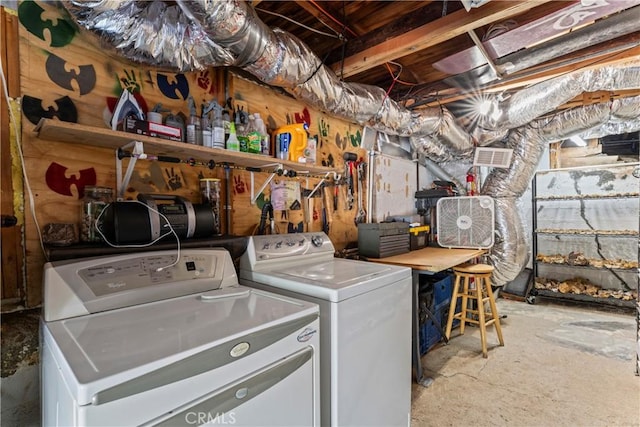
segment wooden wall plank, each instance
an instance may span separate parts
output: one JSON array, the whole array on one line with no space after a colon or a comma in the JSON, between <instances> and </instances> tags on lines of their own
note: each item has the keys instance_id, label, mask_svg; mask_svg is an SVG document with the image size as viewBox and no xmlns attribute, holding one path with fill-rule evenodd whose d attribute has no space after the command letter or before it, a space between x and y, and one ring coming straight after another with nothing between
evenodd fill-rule
<instances>
[{"instance_id":1,"label":"wooden wall plank","mask_svg":"<svg viewBox=\"0 0 640 427\"><path fill-rule=\"evenodd\" d=\"M15 226L0 229L1 259L2 265L0 277L0 298L2 302L2 310L12 310L24 304L24 277L23 270L24 254L22 242L24 218L16 204L16 193L13 185L21 185L19 171L11 154L15 148L15 133L10 129L13 125L10 116L10 108L5 97L4 89L2 89L0 103L0 169L0 192L1 196L0 205L0 214L16 216L19 223ZM0 6L0 52L9 98L14 99L19 96L19 64L17 60L18 46L18 24L17 17L4 8ZM20 125L16 122L15 126L19 129Z\"/></svg>"}]
</instances>

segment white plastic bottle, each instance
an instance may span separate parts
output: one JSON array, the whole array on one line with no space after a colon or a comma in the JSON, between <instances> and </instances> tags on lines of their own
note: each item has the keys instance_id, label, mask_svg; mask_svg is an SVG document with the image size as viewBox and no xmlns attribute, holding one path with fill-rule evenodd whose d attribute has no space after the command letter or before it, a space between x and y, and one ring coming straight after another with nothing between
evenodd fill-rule
<instances>
[{"instance_id":1,"label":"white plastic bottle","mask_svg":"<svg viewBox=\"0 0 640 427\"><path fill-rule=\"evenodd\" d=\"M261 145L260 149L262 154L267 155L271 155L270 138L267 132L265 124L259 113L254 113L255 121L255 129L261 135L260 141Z\"/></svg>"},{"instance_id":2,"label":"white plastic bottle","mask_svg":"<svg viewBox=\"0 0 640 427\"><path fill-rule=\"evenodd\" d=\"M212 148L225 148L225 135L223 122L222 118L222 114L220 109L215 109L213 122L212 123Z\"/></svg>"}]
</instances>

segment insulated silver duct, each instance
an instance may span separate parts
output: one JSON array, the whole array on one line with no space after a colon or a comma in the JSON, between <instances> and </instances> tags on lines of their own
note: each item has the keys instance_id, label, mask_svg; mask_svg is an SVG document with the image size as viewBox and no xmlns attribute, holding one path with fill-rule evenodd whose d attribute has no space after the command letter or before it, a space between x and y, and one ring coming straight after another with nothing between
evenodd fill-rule
<instances>
[{"instance_id":1,"label":"insulated silver duct","mask_svg":"<svg viewBox=\"0 0 640 427\"><path fill-rule=\"evenodd\" d=\"M464 196L467 194L465 186L456 178L446 171L440 166L436 163L430 159L426 157L420 157L426 169L437 178L444 181L448 181L453 183L456 187L458 191L459 195Z\"/></svg>"},{"instance_id":2,"label":"insulated silver duct","mask_svg":"<svg viewBox=\"0 0 640 427\"><path fill-rule=\"evenodd\" d=\"M503 101L498 97L493 98L489 113L480 122L473 134L482 146L491 142L503 132L525 125L585 92L624 90L640 88L640 58L636 58L619 65L605 66L600 68L573 72L529 87L520 91Z\"/></svg>"},{"instance_id":3,"label":"insulated silver duct","mask_svg":"<svg viewBox=\"0 0 640 427\"><path fill-rule=\"evenodd\" d=\"M640 96L628 97L630 98L614 99L607 103L596 104L569 110L551 117L536 120L531 124L538 129L541 137L547 142L552 142L566 139L574 135L579 135L584 138L594 138L609 135L629 132L640 129ZM603 127L607 132L602 132Z\"/></svg>"},{"instance_id":4,"label":"insulated silver duct","mask_svg":"<svg viewBox=\"0 0 640 427\"><path fill-rule=\"evenodd\" d=\"M111 50L120 56L134 62L152 65L159 68L185 71L204 68L213 63L223 66L233 65L233 57L205 35L201 27L187 18L177 6L169 6L161 1L142 2L131 0L111 0L85 1L79 0L62 3L65 8L80 27L89 30L85 34L96 39L95 43L105 49Z\"/></svg>"}]
</instances>

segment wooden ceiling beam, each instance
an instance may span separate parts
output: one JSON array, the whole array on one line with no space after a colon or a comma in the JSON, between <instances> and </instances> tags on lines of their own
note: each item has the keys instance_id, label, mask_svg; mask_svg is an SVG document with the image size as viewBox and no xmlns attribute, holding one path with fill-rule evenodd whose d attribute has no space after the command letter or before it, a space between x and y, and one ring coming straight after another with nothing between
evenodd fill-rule
<instances>
[{"instance_id":1,"label":"wooden ceiling beam","mask_svg":"<svg viewBox=\"0 0 640 427\"><path fill-rule=\"evenodd\" d=\"M325 10L314 1L304 0L297 0L296 4L313 16L319 21L339 34L345 32L347 37L357 37L358 34Z\"/></svg>"},{"instance_id":2,"label":"wooden ceiling beam","mask_svg":"<svg viewBox=\"0 0 640 427\"><path fill-rule=\"evenodd\" d=\"M592 70L607 66L614 66L624 64L630 61L634 61L640 58L640 46L634 47L615 54L603 54L599 59L597 56L567 65L563 65L554 67L519 78L515 76L507 82L502 83L498 82L490 87L480 90L486 93L498 93L519 90L524 87L534 85L579 70L585 71ZM468 97L470 93L462 92L456 88L451 88L439 92L440 97L437 101L433 101L420 105L417 109L432 107L440 105L444 105L464 99ZM631 90L622 90L611 92L613 98L636 96L640 94L640 89L633 89ZM563 105L557 108L562 109L570 108L584 104L583 95L579 96Z\"/></svg>"},{"instance_id":3,"label":"wooden ceiling beam","mask_svg":"<svg viewBox=\"0 0 640 427\"><path fill-rule=\"evenodd\" d=\"M385 63L415 52L426 49L483 26L515 16L553 0L536 0L534 1L496 1L488 3L479 8L470 11L460 10L453 13L361 51L344 59L344 61L330 66L335 70L341 70L343 78L355 75Z\"/></svg>"}]
</instances>

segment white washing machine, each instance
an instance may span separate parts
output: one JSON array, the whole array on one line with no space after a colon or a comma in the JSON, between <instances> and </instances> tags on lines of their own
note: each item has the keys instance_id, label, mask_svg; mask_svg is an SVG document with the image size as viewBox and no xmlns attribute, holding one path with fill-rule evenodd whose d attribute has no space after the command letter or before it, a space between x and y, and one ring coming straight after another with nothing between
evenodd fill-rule
<instances>
[{"instance_id":1,"label":"white washing machine","mask_svg":"<svg viewBox=\"0 0 640 427\"><path fill-rule=\"evenodd\" d=\"M410 424L411 389L412 282L410 268L334 258L334 246L324 233L301 233L297 234L252 236L240 264L240 283L249 286L316 303L320 306L321 366L321 425L342 426L398 426Z\"/></svg>"},{"instance_id":2,"label":"white washing machine","mask_svg":"<svg viewBox=\"0 0 640 427\"><path fill-rule=\"evenodd\" d=\"M177 251L149 252L45 264L44 273L44 314L42 322L42 402L44 426L186 426L225 424L251 426L319 426L319 311L317 305L238 285L237 276L229 253L222 249L189 249L182 251L176 263Z\"/></svg>"}]
</instances>

